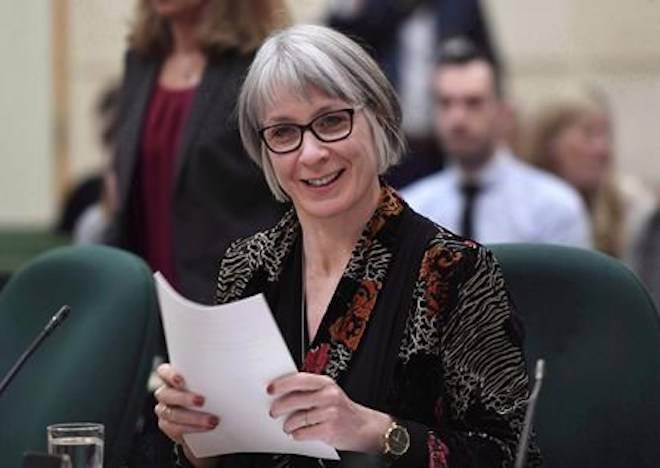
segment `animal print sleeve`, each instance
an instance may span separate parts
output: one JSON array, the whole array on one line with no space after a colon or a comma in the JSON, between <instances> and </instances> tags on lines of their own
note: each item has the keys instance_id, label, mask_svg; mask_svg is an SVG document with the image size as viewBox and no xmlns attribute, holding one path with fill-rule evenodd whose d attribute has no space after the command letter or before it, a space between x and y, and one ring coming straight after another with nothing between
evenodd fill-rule
<instances>
[{"instance_id":1,"label":"animal print sleeve","mask_svg":"<svg viewBox=\"0 0 660 468\"><path fill-rule=\"evenodd\" d=\"M425 371L425 381L414 382L414 377L420 371L408 371L412 385L427 386L410 404L413 408L423 402L424 408L418 408L418 421L405 421L411 436L410 452L393 466L426 466L430 468L469 467L513 467L520 432L523 424L528 395L528 379L522 353L521 340L500 268L490 251L470 241L454 239L436 239L428 249L421 268L415 305L408 324L407 340L402 347L404 367L412 368L420 355L425 355L425 363L433 362L436 367L431 373ZM540 466L540 453L533 443L528 454L528 466Z\"/></svg>"}]
</instances>

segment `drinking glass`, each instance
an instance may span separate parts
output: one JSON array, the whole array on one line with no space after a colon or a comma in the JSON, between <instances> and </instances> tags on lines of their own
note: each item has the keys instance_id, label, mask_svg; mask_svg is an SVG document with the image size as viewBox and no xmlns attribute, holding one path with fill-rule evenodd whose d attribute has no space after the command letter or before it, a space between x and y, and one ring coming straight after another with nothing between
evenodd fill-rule
<instances>
[{"instance_id":1,"label":"drinking glass","mask_svg":"<svg viewBox=\"0 0 660 468\"><path fill-rule=\"evenodd\" d=\"M54 455L65 455L65 460L68 456L68 468L103 468L104 430L103 424L95 423L61 423L47 426L48 440L48 453ZM67 467L67 462L63 465Z\"/></svg>"}]
</instances>

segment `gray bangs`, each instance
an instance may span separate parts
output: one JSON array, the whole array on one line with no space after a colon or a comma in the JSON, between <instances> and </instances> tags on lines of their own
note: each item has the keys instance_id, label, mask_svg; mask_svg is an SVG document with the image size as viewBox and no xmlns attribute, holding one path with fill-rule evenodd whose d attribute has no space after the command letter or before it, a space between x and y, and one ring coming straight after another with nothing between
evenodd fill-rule
<instances>
[{"instance_id":1,"label":"gray bangs","mask_svg":"<svg viewBox=\"0 0 660 468\"><path fill-rule=\"evenodd\" d=\"M272 44L263 51L265 57L262 63L257 65L258 73L252 85L253 92L249 104L250 114L261 120L267 110L278 105L278 94L285 90L306 99L310 98L309 92L310 87L314 87L331 98L338 98L350 104L358 104L364 102L365 98L360 91L359 83L352 78L352 74L323 50L303 38L294 38L295 34L291 34L290 40L285 42L276 37Z\"/></svg>"}]
</instances>

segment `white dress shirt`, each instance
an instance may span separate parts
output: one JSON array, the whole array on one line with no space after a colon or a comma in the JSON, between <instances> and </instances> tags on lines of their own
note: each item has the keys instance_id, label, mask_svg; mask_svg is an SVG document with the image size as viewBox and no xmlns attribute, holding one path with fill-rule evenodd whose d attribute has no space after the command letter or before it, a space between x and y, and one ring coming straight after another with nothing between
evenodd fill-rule
<instances>
[{"instance_id":1,"label":"white dress shirt","mask_svg":"<svg viewBox=\"0 0 660 468\"><path fill-rule=\"evenodd\" d=\"M475 202L473 224L474 240L483 243L502 243L517 242L565 244L581 247L591 247L589 221L584 203L578 193L566 183L555 176L535 168L518 159L507 149L501 147L481 171L474 178L481 188ZM460 189L463 178L459 168L455 166L427 177L403 189L402 196L414 210L449 230L460 234L461 219L463 208L463 196Z\"/></svg>"}]
</instances>

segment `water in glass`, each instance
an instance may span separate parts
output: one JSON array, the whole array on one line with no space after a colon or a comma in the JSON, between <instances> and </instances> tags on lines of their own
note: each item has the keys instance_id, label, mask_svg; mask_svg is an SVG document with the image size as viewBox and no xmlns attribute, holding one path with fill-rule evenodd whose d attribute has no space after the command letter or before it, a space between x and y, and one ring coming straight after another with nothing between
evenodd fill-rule
<instances>
[{"instance_id":1,"label":"water in glass","mask_svg":"<svg viewBox=\"0 0 660 468\"><path fill-rule=\"evenodd\" d=\"M103 468L103 441L97 437L86 437L74 436L72 437L61 437L50 440L49 447L49 453L56 455L67 455L69 459L69 468Z\"/></svg>"}]
</instances>

